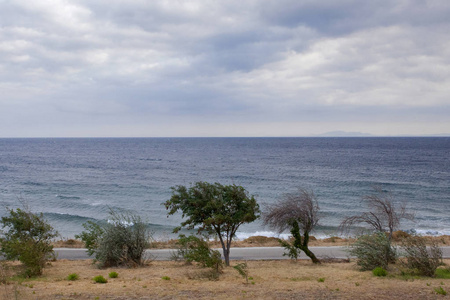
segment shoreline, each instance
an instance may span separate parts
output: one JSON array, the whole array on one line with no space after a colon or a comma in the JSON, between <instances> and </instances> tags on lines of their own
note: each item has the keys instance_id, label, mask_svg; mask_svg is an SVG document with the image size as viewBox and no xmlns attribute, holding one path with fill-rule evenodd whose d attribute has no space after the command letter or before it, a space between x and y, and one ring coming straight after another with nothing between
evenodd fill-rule
<instances>
[{"instance_id":1,"label":"shoreline","mask_svg":"<svg viewBox=\"0 0 450 300\"><path fill-rule=\"evenodd\" d=\"M252 236L242 240L232 240L232 248L235 247L280 247L279 238L262 236ZM356 239L354 238L344 238L335 236L322 239L316 239L313 235L310 238L309 246L313 247L350 246ZM84 248L84 244L82 241L74 239L62 239L52 243L55 248ZM177 239L168 239L164 240L153 240L150 245L149 249L176 249ZM441 246L450 246L450 235L442 235L440 236L425 236L428 241L436 241ZM393 244L400 243L402 238L409 236L409 234L403 231L395 231L393 237ZM221 246L220 241L210 241L209 243L211 248L220 248Z\"/></svg>"}]
</instances>

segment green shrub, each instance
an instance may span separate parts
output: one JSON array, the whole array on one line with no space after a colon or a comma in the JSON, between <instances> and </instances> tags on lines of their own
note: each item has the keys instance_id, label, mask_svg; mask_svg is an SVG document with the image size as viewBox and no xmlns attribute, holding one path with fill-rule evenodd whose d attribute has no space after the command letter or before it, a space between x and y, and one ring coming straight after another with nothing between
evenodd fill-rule
<instances>
[{"instance_id":1,"label":"green shrub","mask_svg":"<svg viewBox=\"0 0 450 300\"><path fill-rule=\"evenodd\" d=\"M170 280L170 277L168 276L164 276L160 278L162 278L162 280Z\"/></svg>"},{"instance_id":2,"label":"green shrub","mask_svg":"<svg viewBox=\"0 0 450 300\"><path fill-rule=\"evenodd\" d=\"M442 250L435 241L432 241L428 250L427 248L426 241L424 237L418 236L411 236L406 238L402 242L403 255L405 258L405 264L409 269L416 270L419 275L426 276L434 277L437 267L442 264Z\"/></svg>"},{"instance_id":3,"label":"green shrub","mask_svg":"<svg viewBox=\"0 0 450 300\"><path fill-rule=\"evenodd\" d=\"M42 274L42 270L48 261L54 257L53 247L50 241L57 236L57 232L45 221L42 214L35 214L25 209L7 209L9 215L2 217L0 223L3 228L3 236L0 240L1 246L0 252L9 260L19 260L25 267L22 275L29 277L37 276Z\"/></svg>"},{"instance_id":4,"label":"green shrub","mask_svg":"<svg viewBox=\"0 0 450 300\"><path fill-rule=\"evenodd\" d=\"M324 282L325 280L325 278L318 278L318 280L316 281L320 282Z\"/></svg>"},{"instance_id":5,"label":"green shrub","mask_svg":"<svg viewBox=\"0 0 450 300\"><path fill-rule=\"evenodd\" d=\"M372 272L374 276L383 277L387 276L387 272L384 268L380 267L376 267L376 268L372 270Z\"/></svg>"},{"instance_id":6,"label":"green shrub","mask_svg":"<svg viewBox=\"0 0 450 300\"><path fill-rule=\"evenodd\" d=\"M358 238L355 243L352 244L349 251L350 254L357 257L357 265L359 265L363 271L373 270L377 267L381 267L387 269L388 264L396 261L397 255L395 248L392 247L388 238L385 233L377 233L370 235L364 235Z\"/></svg>"},{"instance_id":7,"label":"green shrub","mask_svg":"<svg viewBox=\"0 0 450 300\"><path fill-rule=\"evenodd\" d=\"M98 224L90 221L82 225L87 230L75 236L83 241L90 255L95 255L95 261L102 267L109 267L124 266L135 267L144 263L144 250L150 246L149 240L151 236L146 224L141 219L139 216L129 213L120 213L110 210L110 220L106 223Z\"/></svg>"},{"instance_id":8,"label":"green shrub","mask_svg":"<svg viewBox=\"0 0 450 300\"><path fill-rule=\"evenodd\" d=\"M253 280L253 278L249 278L248 275L248 266L246 262L238 264L232 267L237 270L240 275L245 279L247 284L248 284L249 279L252 280Z\"/></svg>"},{"instance_id":9,"label":"green shrub","mask_svg":"<svg viewBox=\"0 0 450 300\"><path fill-rule=\"evenodd\" d=\"M108 278L118 278L118 273L114 271L112 272L110 272L108 276L110 277Z\"/></svg>"},{"instance_id":10,"label":"green shrub","mask_svg":"<svg viewBox=\"0 0 450 300\"><path fill-rule=\"evenodd\" d=\"M79 279L79 275L76 273L71 273L73 274L69 274L67 277L67 280L71 281L75 281Z\"/></svg>"},{"instance_id":11,"label":"green shrub","mask_svg":"<svg viewBox=\"0 0 450 300\"><path fill-rule=\"evenodd\" d=\"M103 284L107 283L107 280L101 275L97 275L99 276L95 276L93 279L94 282L97 283Z\"/></svg>"},{"instance_id":12,"label":"green shrub","mask_svg":"<svg viewBox=\"0 0 450 300\"><path fill-rule=\"evenodd\" d=\"M187 262L198 262L201 266L211 268L220 274L223 268L223 263L221 259L221 255L219 251L210 249L209 244L203 239L193 235L187 236L180 234L177 243L177 256L183 258Z\"/></svg>"},{"instance_id":13,"label":"green shrub","mask_svg":"<svg viewBox=\"0 0 450 300\"><path fill-rule=\"evenodd\" d=\"M437 278L446 279L450 279L450 270L447 266L447 268L440 268L436 269L435 273L435 277Z\"/></svg>"},{"instance_id":14,"label":"green shrub","mask_svg":"<svg viewBox=\"0 0 450 300\"><path fill-rule=\"evenodd\" d=\"M439 288L435 288L434 290L436 294L445 295L447 295L447 292L440 286Z\"/></svg>"}]
</instances>

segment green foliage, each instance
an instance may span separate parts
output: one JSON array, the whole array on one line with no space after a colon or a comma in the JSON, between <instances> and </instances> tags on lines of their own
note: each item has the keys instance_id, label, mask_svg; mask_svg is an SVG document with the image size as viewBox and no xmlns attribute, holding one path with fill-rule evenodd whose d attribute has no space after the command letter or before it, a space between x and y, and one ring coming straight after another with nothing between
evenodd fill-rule
<instances>
[{"instance_id":1,"label":"green foliage","mask_svg":"<svg viewBox=\"0 0 450 300\"><path fill-rule=\"evenodd\" d=\"M67 280L71 281L75 281L79 279L79 275L76 273L71 273L73 274L69 274L67 277Z\"/></svg>"},{"instance_id":2,"label":"green foliage","mask_svg":"<svg viewBox=\"0 0 450 300\"><path fill-rule=\"evenodd\" d=\"M440 286L439 288L435 288L434 290L436 294L445 295L447 295L447 292Z\"/></svg>"},{"instance_id":3,"label":"green foliage","mask_svg":"<svg viewBox=\"0 0 450 300\"><path fill-rule=\"evenodd\" d=\"M84 243L90 255L95 255L95 261L98 262L100 267L126 266L133 267L143 264L144 260L144 250L149 247L150 233L146 225L139 216L129 213L118 213L112 210L110 212L110 220L106 223L99 224L89 221L82 226L87 230L76 236L81 239Z\"/></svg>"},{"instance_id":4,"label":"green foliage","mask_svg":"<svg viewBox=\"0 0 450 300\"><path fill-rule=\"evenodd\" d=\"M376 268L372 270L373 275L379 277L383 277L387 276L387 272L384 268L380 267L376 267Z\"/></svg>"},{"instance_id":5,"label":"green foliage","mask_svg":"<svg viewBox=\"0 0 450 300\"><path fill-rule=\"evenodd\" d=\"M437 278L446 279L450 279L450 269L448 268L437 268L435 272L435 277Z\"/></svg>"},{"instance_id":6,"label":"green foliage","mask_svg":"<svg viewBox=\"0 0 450 300\"><path fill-rule=\"evenodd\" d=\"M228 267L229 263L229 253L232 240L240 225L252 222L258 218L260 213L259 206L254 197L249 195L243 187L234 185L224 185L217 183L198 182L189 188L182 186L178 186L172 187L172 195L170 199L164 203L169 215L172 215L179 211L183 212L181 217L186 218L174 231L177 232L183 227L190 229L197 228L199 233L216 234L219 238L224 252L225 262Z\"/></svg>"},{"instance_id":7,"label":"green foliage","mask_svg":"<svg viewBox=\"0 0 450 300\"><path fill-rule=\"evenodd\" d=\"M320 282L324 282L325 280L325 278L318 278L318 280L316 281Z\"/></svg>"},{"instance_id":8,"label":"green foliage","mask_svg":"<svg viewBox=\"0 0 450 300\"><path fill-rule=\"evenodd\" d=\"M434 277L438 266L442 264L442 251L436 242L432 242L431 246L427 249L426 241L424 237L418 236L412 236L405 238L402 242L402 248L404 252L403 255L406 259L405 266L413 270L416 270L419 275L426 276Z\"/></svg>"},{"instance_id":9,"label":"green foliage","mask_svg":"<svg viewBox=\"0 0 450 300\"><path fill-rule=\"evenodd\" d=\"M358 238L356 242L352 245L349 251L350 254L357 257L357 263L361 268L361 270L365 271L372 270L378 267L383 267L381 268L387 269L388 264L396 261L397 255L395 248L391 246L389 238L387 237L385 233L376 233L371 235L364 235Z\"/></svg>"},{"instance_id":10,"label":"green foliage","mask_svg":"<svg viewBox=\"0 0 450 300\"><path fill-rule=\"evenodd\" d=\"M118 273L114 271L112 272L111 272L108 274L109 278L118 278Z\"/></svg>"},{"instance_id":11,"label":"green foliage","mask_svg":"<svg viewBox=\"0 0 450 300\"><path fill-rule=\"evenodd\" d=\"M93 279L94 282L97 283L103 284L107 283L107 280L101 275L97 275L99 276L95 276Z\"/></svg>"},{"instance_id":12,"label":"green foliage","mask_svg":"<svg viewBox=\"0 0 450 300\"><path fill-rule=\"evenodd\" d=\"M248 284L249 277L248 276L248 266L246 262L238 264L232 267L237 270L240 275L245 279L247 284ZM253 279L252 277L251 280Z\"/></svg>"},{"instance_id":13,"label":"green foliage","mask_svg":"<svg viewBox=\"0 0 450 300\"><path fill-rule=\"evenodd\" d=\"M35 214L25 209L8 209L9 215L2 217L0 223L3 228L3 236L0 240L1 246L1 251L7 260L18 260L22 262L25 267L23 275L27 277L31 277L41 275L46 262L52 258L54 253L53 248L50 241L57 236L57 232L45 221L42 214Z\"/></svg>"},{"instance_id":14,"label":"green foliage","mask_svg":"<svg viewBox=\"0 0 450 300\"><path fill-rule=\"evenodd\" d=\"M203 267L207 267L219 272L223 269L223 265L219 251L210 249L209 244L203 239L193 235L187 236L180 234L177 243L178 251L178 256L183 258L187 263L193 262L197 262Z\"/></svg>"},{"instance_id":15,"label":"green foliage","mask_svg":"<svg viewBox=\"0 0 450 300\"><path fill-rule=\"evenodd\" d=\"M164 276L160 278L162 278L162 280L170 280L170 277L168 276Z\"/></svg>"},{"instance_id":16,"label":"green foliage","mask_svg":"<svg viewBox=\"0 0 450 300\"><path fill-rule=\"evenodd\" d=\"M81 239L84 243L86 248L89 255L90 256L94 255L99 246L101 237L103 237L104 233L104 229L98 224L92 221L87 221L86 223L82 224L82 225L86 231L84 231L80 234L75 236L76 239Z\"/></svg>"},{"instance_id":17,"label":"green foliage","mask_svg":"<svg viewBox=\"0 0 450 300\"><path fill-rule=\"evenodd\" d=\"M299 255L301 250L295 247L293 243L292 245L290 242L283 240L280 239L279 242L281 246L285 248L286 252L283 253L283 256L289 256L290 259L294 260L298 260Z\"/></svg>"}]
</instances>

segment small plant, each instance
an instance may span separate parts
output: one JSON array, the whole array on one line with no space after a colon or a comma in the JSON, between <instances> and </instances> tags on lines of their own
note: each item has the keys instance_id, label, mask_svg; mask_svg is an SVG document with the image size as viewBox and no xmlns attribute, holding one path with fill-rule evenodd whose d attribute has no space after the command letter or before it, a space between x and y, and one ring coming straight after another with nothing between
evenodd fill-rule
<instances>
[{"instance_id":1,"label":"small plant","mask_svg":"<svg viewBox=\"0 0 450 300\"><path fill-rule=\"evenodd\" d=\"M110 272L108 276L110 277L108 278L118 278L118 273L114 271L112 272Z\"/></svg>"},{"instance_id":2,"label":"small plant","mask_svg":"<svg viewBox=\"0 0 450 300\"><path fill-rule=\"evenodd\" d=\"M160 278L162 278L162 280L170 280L170 277L168 276L164 276Z\"/></svg>"},{"instance_id":3,"label":"small plant","mask_svg":"<svg viewBox=\"0 0 450 300\"><path fill-rule=\"evenodd\" d=\"M107 280L101 275L97 275L99 276L95 276L93 279L94 282L97 283L103 284L107 283Z\"/></svg>"},{"instance_id":4,"label":"small plant","mask_svg":"<svg viewBox=\"0 0 450 300\"><path fill-rule=\"evenodd\" d=\"M318 280L316 281L320 282L324 282L325 280L325 278L318 278Z\"/></svg>"},{"instance_id":5,"label":"small plant","mask_svg":"<svg viewBox=\"0 0 450 300\"><path fill-rule=\"evenodd\" d=\"M436 294L445 295L447 295L447 292L440 286L439 288L435 288L434 290Z\"/></svg>"},{"instance_id":6,"label":"small plant","mask_svg":"<svg viewBox=\"0 0 450 300\"><path fill-rule=\"evenodd\" d=\"M79 275L76 273L71 273L73 274L69 274L67 277L67 280L71 281L75 281L79 279Z\"/></svg>"},{"instance_id":7,"label":"small plant","mask_svg":"<svg viewBox=\"0 0 450 300\"><path fill-rule=\"evenodd\" d=\"M376 268L372 270L373 275L379 277L383 277L387 276L387 271L381 267L376 267Z\"/></svg>"},{"instance_id":8,"label":"small plant","mask_svg":"<svg viewBox=\"0 0 450 300\"><path fill-rule=\"evenodd\" d=\"M248 274L248 267L246 262L238 264L232 267L236 270L237 270L240 275L246 280L246 284L248 284L249 279Z\"/></svg>"},{"instance_id":9,"label":"small plant","mask_svg":"<svg viewBox=\"0 0 450 300\"><path fill-rule=\"evenodd\" d=\"M360 286L360 283L356 282L355 281L355 286Z\"/></svg>"}]
</instances>

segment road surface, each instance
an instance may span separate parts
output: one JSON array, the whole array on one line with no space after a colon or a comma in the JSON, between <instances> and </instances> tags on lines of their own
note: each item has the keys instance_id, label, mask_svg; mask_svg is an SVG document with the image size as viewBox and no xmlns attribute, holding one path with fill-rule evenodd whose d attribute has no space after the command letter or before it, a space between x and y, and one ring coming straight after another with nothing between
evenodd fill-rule
<instances>
[{"instance_id":1,"label":"road surface","mask_svg":"<svg viewBox=\"0 0 450 300\"><path fill-rule=\"evenodd\" d=\"M287 256L283 256L284 248L280 247L246 247L242 248L231 248L230 257L231 260L267 260L290 259ZM338 246L332 246L328 247L310 247L310 249L317 257L344 258L348 258L349 255L346 251L346 247ZM54 248L58 259L79 260L93 258L88 256L85 248ZM171 249L151 249L146 251L146 256L154 260L170 260L171 254L175 251ZM442 247L443 255L444 258L450 258L450 247ZM302 251L299 259L308 259ZM221 252L221 249L216 249Z\"/></svg>"}]
</instances>

